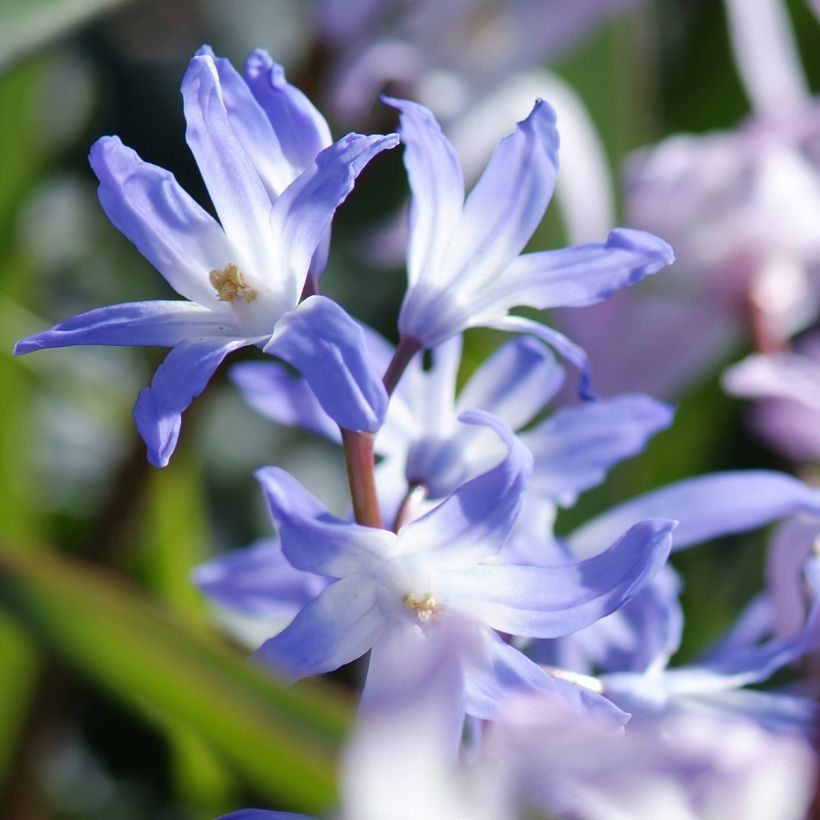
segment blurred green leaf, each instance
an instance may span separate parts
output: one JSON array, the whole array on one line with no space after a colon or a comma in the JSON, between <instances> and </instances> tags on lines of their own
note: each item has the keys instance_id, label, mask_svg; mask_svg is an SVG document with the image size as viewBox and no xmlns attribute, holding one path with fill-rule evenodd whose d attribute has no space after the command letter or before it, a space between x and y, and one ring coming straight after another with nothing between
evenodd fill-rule
<instances>
[{"instance_id":1,"label":"blurred green leaf","mask_svg":"<svg viewBox=\"0 0 820 820\"><path fill-rule=\"evenodd\" d=\"M10 64L31 52L68 33L97 16L133 0L1 0L0 5L0 70L7 68Z\"/></svg>"},{"instance_id":2,"label":"blurred green leaf","mask_svg":"<svg viewBox=\"0 0 820 820\"><path fill-rule=\"evenodd\" d=\"M211 557L209 531L198 462L182 452L167 469L151 471L142 519L145 531L140 541L139 557L147 583L179 616L187 619L194 628L204 628L208 622L202 597L190 580L191 569ZM203 818L210 818L227 812L232 806L233 782L222 761L199 733L178 721L166 720L164 726L172 754L174 779L178 795L189 808L196 808Z\"/></svg>"},{"instance_id":3,"label":"blurred green leaf","mask_svg":"<svg viewBox=\"0 0 820 820\"><path fill-rule=\"evenodd\" d=\"M0 545L0 603L83 672L121 698L160 710L200 734L258 789L277 801L287 800L306 811L322 811L334 802L333 758L346 730L350 709L341 694L314 682L287 688L225 646L216 636L204 635L119 578L87 564L43 550L23 550Z\"/></svg>"}]
</instances>

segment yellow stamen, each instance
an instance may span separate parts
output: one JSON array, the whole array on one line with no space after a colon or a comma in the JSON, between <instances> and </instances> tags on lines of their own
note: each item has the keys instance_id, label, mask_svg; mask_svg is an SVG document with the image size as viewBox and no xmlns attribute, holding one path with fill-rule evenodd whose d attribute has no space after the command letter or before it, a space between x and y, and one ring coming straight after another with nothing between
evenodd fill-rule
<instances>
[{"instance_id":1,"label":"yellow stamen","mask_svg":"<svg viewBox=\"0 0 820 820\"><path fill-rule=\"evenodd\" d=\"M210 282L216 291L220 301L232 302L238 296L249 303L257 298L258 292L246 283L243 272L233 263L229 263L225 268L212 270L209 275Z\"/></svg>"},{"instance_id":2,"label":"yellow stamen","mask_svg":"<svg viewBox=\"0 0 820 820\"><path fill-rule=\"evenodd\" d=\"M410 609L415 612L419 620L424 623L428 621L435 615L439 614L443 611L443 607L438 603L432 594L426 592L421 598L408 593L403 596L402 602Z\"/></svg>"}]
</instances>

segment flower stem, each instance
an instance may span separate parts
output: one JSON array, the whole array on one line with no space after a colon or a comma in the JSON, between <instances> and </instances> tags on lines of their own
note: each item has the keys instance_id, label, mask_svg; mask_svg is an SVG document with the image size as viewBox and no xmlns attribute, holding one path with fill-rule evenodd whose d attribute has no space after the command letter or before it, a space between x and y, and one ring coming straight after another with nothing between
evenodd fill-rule
<instances>
[{"instance_id":1,"label":"flower stem","mask_svg":"<svg viewBox=\"0 0 820 820\"><path fill-rule=\"evenodd\" d=\"M422 349L422 345L418 340L411 336L402 336L391 360L385 372L383 379L383 383L388 396L392 394L407 366L412 359L414 355Z\"/></svg>"},{"instance_id":2,"label":"flower stem","mask_svg":"<svg viewBox=\"0 0 820 820\"><path fill-rule=\"evenodd\" d=\"M383 527L376 489L374 469L374 437L372 433L341 428L341 432L348 478L356 523L378 529Z\"/></svg>"}]
</instances>

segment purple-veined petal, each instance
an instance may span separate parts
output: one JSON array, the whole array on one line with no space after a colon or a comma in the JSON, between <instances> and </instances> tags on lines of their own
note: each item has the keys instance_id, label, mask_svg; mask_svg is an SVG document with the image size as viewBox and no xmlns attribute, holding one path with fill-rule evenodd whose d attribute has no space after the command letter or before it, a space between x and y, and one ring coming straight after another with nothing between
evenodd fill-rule
<instances>
[{"instance_id":1,"label":"purple-veined petal","mask_svg":"<svg viewBox=\"0 0 820 820\"><path fill-rule=\"evenodd\" d=\"M541 220L552 195L558 171L558 135L555 124L555 112L542 100L538 100L529 116L518 124L515 131L500 141L481 177L466 200L461 220L442 264L455 286L475 289L489 285L513 260L523 249Z\"/></svg>"},{"instance_id":2,"label":"purple-veined petal","mask_svg":"<svg viewBox=\"0 0 820 820\"><path fill-rule=\"evenodd\" d=\"M141 160L137 153L122 144L118 137L102 137L92 146L89 156L90 163L99 180L98 198L112 224L126 236L179 294L212 309L220 306L216 292L209 281L209 271L222 268L233 260L234 250L220 225L184 191L169 171Z\"/></svg>"},{"instance_id":3,"label":"purple-veined petal","mask_svg":"<svg viewBox=\"0 0 820 820\"><path fill-rule=\"evenodd\" d=\"M284 155L293 170L293 177L312 164L317 154L332 143L332 137L326 120L310 101L299 89L287 82L283 67L274 61L264 49L256 49L249 54L244 67L244 79L272 125Z\"/></svg>"},{"instance_id":4,"label":"purple-veined petal","mask_svg":"<svg viewBox=\"0 0 820 820\"><path fill-rule=\"evenodd\" d=\"M216 369L228 353L241 347L256 343L254 339L203 338L183 341L174 347L157 370L149 387L141 389L133 411L134 418L139 432L147 446L149 463L158 467L166 467L177 442L181 425L181 414L204 389Z\"/></svg>"},{"instance_id":5,"label":"purple-veined petal","mask_svg":"<svg viewBox=\"0 0 820 820\"><path fill-rule=\"evenodd\" d=\"M230 316L223 316L191 302L178 301L151 301L120 304L96 309L67 319L47 330L20 340L13 349L16 356L42 349L81 345L143 346L174 346L188 339L206 337L236 338L238 329Z\"/></svg>"},{"instance_id":6,"label":"purple-veined petal","mask_svg":"<svg viewBox=\"0 0 820 820\"><path fill-rule=\"evenodd\" d=\"M283 364L276 362L244 362L230 368L229 376L250 406L263 416L283 425L301 427L336 442L340 441L339 427L324 411L305 380L297 374L291 373Z\"/></svg>"},{"instance_id":7,"label":"purple-veined petal","mask_svg":"<svg viewBox=\"0 0 820 820\"><path fill-rule=\"evenodd\" d=\"M636 524L607 550L599 555L578 563L547 567L524 565L480 565L451 572L442 572L437 581L437 590L443 603L486 623L499 631L523 637L555 638L572 633L595 622L621 606L657 573L668 557L675 522L655 520Z\"/></svg>"},{"instance_id":8,"label":"purple-veined petal","mask_svg":"<svg viewBox=\"0 0 820 820\"><path fill-rule=\"evenodd\" d=\"M374 568L391 555L395 548L396 537L393 533L342 521L332 516L321 503L285 471L275 467L267 467L256 471L255 475L264 492L286 556L292 565L298 569L336 578Z\"/></svg>"},{"instance_id":9,"label":"purple-veined petal","mask_svg":"<svg viewBox=\"0 0 820 820\"><path fill-rule=\"evenodd\" d=\"M610 232L605 243L587 243L557 250L526 254L519 257L506 269L495 285L488 288L484 296L487 302L504 308L521 305L543 309L557 307L578 307L590 305L609 298L618 290L632 285L657 272L674 261L673 251L667 243L652 234L637 230L617 229Z\"/></svg>"},{"instance_id":10,"label":"purple-veined petal","mask_svg":"<svg viewBox=\"0 0 820 820\"><path fill-rule=\"evenodd\" d=\"M588 715L615 728L626 723L629 716L597 692L552 676L518 650L506 643L498 636L488 630L485 634L484 651L474 653L464 670L467 713L482 719L496 719L508 708L512 697L528 692L540 693L555 696L565 703L576 714Z\"/></svg>"},{"instance_id":11,"label":"purple-veined petal","mask_svg":"<svg viewBox=\"0 0 820 820\"><path fill-rule=\"evenodd\" d=\"M520 316L488 316L475 316L468 326L479 326L492 328L508 332L529 334L538 338L545 342L558 352L561 356L571 362L579 371L579 383L578 392L581 397L588 400L594 398L590 385L591 377L589 360L585 351L561 333L536 321Z\"/></svg>"},{"instance_id":12,"label":"purple-veined petal","mask_svg":"<svg viewBox=\"0 0 820 820\"><path fill-rule=\"evenodd\" d=\"M186 139L193 153L223 227L241 259L229 260L239 265L248 280L260 289L262 297L272 298L273 275L281 276L276 264L281 258L274 242L269 220L271 211L270 198L254 165L232 129L223 97L217 68L211 55L201 54L192 57L182 83L185 116L187 124ZM297 303L301 283L276 281L277 312L281 314Z\"/></svg>"},{"instance_id":13,"label":"purple-veined petal","mask_svg":"<svg viewBox=\"0 0 820 820\"><path fill-rule=\"evenodd\" d=\"M601 482L609 469L621 460L642 451L650 437L672 424L673 408L644 395L634 394L599 400L561 409L535 428L519 435L534 457L534 469L529 489L564 505L572 504L579 493Z\"/></svg>"},{"instance_id":14,"label":"purple-veined petal","mask_svg":"<svg viewBox=\"0 0 820 820\"><path fill-rule=\"evenodd\" d=\"M372 578L362 575L350 575L328 586L320 596L305 606L282 632L265 642L253 656L273 667L289 679L294 680L334 670L360 657L374 645L385 625L385 620L378 606L377 589Z\"/></svg>"},{"instance_id":15,"label":"purple-veined petal","mask_svg":"<svg viewBox=\"0 0 820 820\"><path fill-rule=\"evenodd\" d=\"M394 134L365 136L350 133L319 153L313 164L288 187L274 204L271 213L271 225L282 270L277 273L288 280L288 287L295 285L296 303L314 254L331 222L334 212L352 190L356 177L375 155L398 144L398 136Z\"/></svg>"},{"instance_id":16,"label":"purple-veined petal","mask_svg":"<svg viewBox=\"0 0 820 820\"><path fill-rule=\"evenodd\" d=\"M351 430L377 431L383 423L387 409L388 398L380 376L368 359L364 333L359 325L336 303L324 296L311 296L277 322L272 338L264 348L265 352L278 356L297 369L309 385L323 409L340 427Z\"/></svg>"},{"instance_id":17,"label":"purple-veined petal","mask_svg":"<svg viewBox=\"0 0 820 820\"><path fill-rule=\"evenodd\" d=\"M457 407L458 412L473 409L486 410L504 421L511 429L516 430L528 423L553 397L562 384L564 373L548 349L542 344L529 337L519 337L503 345L477 369L458 396Z\"/></svg>"},{"instance_id":18,"label":"purple-veined petal","mask_svg":"<svg viewBox=\"0 0 820 820\"><path fill-rule=\"evenodd\" d=\"M410 522L399 533L399 552L426 552L439 567L457 568L471 565L498 552L508 538L519 509L526 482L531 470L531 456L503 423L483 411L473 411L460 416L464 423L486 426L495 432L507 448L507 454L497 466L462 485L435 508L420 518Z\"/></svg>"},{"instance_id":19,"label":"purple-veined petal","mask_svg":"<svg viewBox=\"0 0 820 820\"><path fill-rule=\"evenodd\" d=\"M192 577L197 587L212 601L231 610L260 617L293 617L300 608L319 595L328 582L326 578L294 568L285 557L280 545L276 539L263 539L244 549L230 551L196 568Z\"/></svg>"},{"instance_id":20,"label":"purple-veined petal","mask_svg":"<svg viewBox=\"0 0 820 820\"><path fill-rule=\"evenodd\" d=\"M451 144L443 134L432 113L426 107L410 101L383 97L384 102L401 111L399 132L404 149L404 163L407 170L411 192L408 257L408 281L411 286L423 277L435 280L443 276L442 263L445 254L457 231L464 203L464 183L460 163Z\"/></svg>"},{"instance_id":21,"label":"purple-veined petal","mask_svg":"<svg viewBox=\"0 0 820 820\"><path fill-rule=\"evenodd\" d=\"M680 522L673 539L673 551L720 536L756 528L788 515L804 512L820 515L820 490L810 487L789 475L761 470L717 473L681 481L631 500L615 507L585 524L570 535L568 541L573 553L579 556L590 555L600 551L601 545L611 542L614 533L622 532L637 521L650 517L675 518Z\"/></svg>"},{"instance_id":22,"label":"purple-veined petal","mask_svg":"<svg viewBox=\"0 0 820 820\"><path fill-rule=\"evenodd\" d=\"M292 182L305 165L294 170L284 154L279 132L274 129L270 120L246 82L228 59L217 57L209 46L204 46L197 51L197 56L209 57L215 66L219 81L222 97L230 126L236 138L252 162L268 192L272 201Z\"/></svg>"}]
</instances>

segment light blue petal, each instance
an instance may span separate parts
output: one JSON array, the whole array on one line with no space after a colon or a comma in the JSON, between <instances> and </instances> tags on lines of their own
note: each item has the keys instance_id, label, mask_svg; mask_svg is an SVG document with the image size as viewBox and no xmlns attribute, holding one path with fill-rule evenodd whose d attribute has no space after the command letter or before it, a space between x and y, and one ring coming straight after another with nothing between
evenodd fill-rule
<instances>
[{"instance_id":1,"label":"light blue petal","mask_svg":"<svg viewBox=\"0 0 820 820\"><path fill-rule=\"evenodd\" d=\"M441 574L437 581L438 594L445 603L503 632L522 637L554 638L569 634L589 625L620 607L634 596L663 566L669 554L674 521L653 520L637 524L602 554L578 563L547 567L486 564Z\"/></svg>"},{"instance_id":2,"label":"light blue petal","mask_svg":"<svg viewBox=\"0 0 820 820\"><path fill-rule=\"evenodd\" d=\"M294 568L285 557L277 539L263 539L246 548L230 551L207 563L199 566L193 571L193 582L212 601L231 610L258 617L292 618L300 608L319 595L327 584L326 578Z\"/></svg>"},{"instance_id":3,"label":"light blue petal","mask_svg":"<svg viewBox=\"0 0 820 820\"><path fill-rule=\"evenodd\" d=\"M278 321L271 340L264 348L265 352L278 356L297 369L309 385L323 409L340 427L349 430L375 432L382 426L387 411L388 397L379 374L374 369L368 357L364 334L359 325L336 303L324 296L311 296Z\"/></svg>"},{"instance_id":4,"label":"light blue petal","mask_svg":"<svg viewBox=\"0 0 820 820\"><path fill-rule=\"evenodd\" d=\"M291 373L283 364L276 362L244 362L230 368L229 377L251 407L263 416L282 425L299 427L340 443L340 434L338 426L324 411L305 380L297 374Z\"/></svg>"},{"instance_id":5,"label":"light blue petal","mask_svg":"<svg viewBox=\"0 0 820 820\"><path fill-rule=\"evenodd\" d=\"M200 54L192 57L182 83L182 91L187 128L186 139L194 155L224 230L241 258L229 260L239 265L248 281L259 285L277 271L277 283L282 289L278 309L280 313L297 303L302 282L278 281L282 275L278 269L281 257L274 241L269 221L271 206L270 198L256 168L231 127L214 58L207 54Z\"/></svg>"},{"instance_id":6,"label":"light blue petal","mask_svg":"<svg viewBox=\"0 0 820 820\"><path fill-rule=\"evenodd\" d=\"M283 67L274 61L264 49L256 49L249 54L244 67L244 78L257 102L264 111L276 134L284 156L297 174L312 165L317 154L332 143L332 137L326 120L310 101L299 89L287 82Z\"/></svg>"},{"instance_id":7,"label":"light blue petal","mask_svg":"<svg viewBox=\"0 0 820 820\"><path fill-rule=\"evenodd\" d=\"M528 692L540 693L558 698L577 714L587 715L615 728L627 723L629 716L601 695L586 688L553 677L519 651L505 642L497 635L488 631L486 635L485 650L482 654L474 653L464 672L465 679L466 713L479 718L491 720L500 717L515 695Z\"/></svg>"},{"instance_id":8,"label":"light blue petal","mask_svg":"<svg viewBox=\"0 0 820 820\"><path fill-rule=\"evenodd\" d=\"M285 471L275 467L267 467L256 471L255 475L264 492L286 556L294 567L317 574L338 578L351 574L373 570L395 550L396 536L391 532L345 522L333 517L322 504Z\"/></svg>"},{"instance_id":9,"label":"light blue petal","mask_svg":"<svg viewBox=\"0 0 820 820\"><path fill-rule=\"evenodd\" d=\"M196 304L180 301L152 301L114 305L93 310L67 319L48 330L20 340L13 349L16 356L42 349L81 345L144 346L174 346L188 339L204 337L219 337L234 338L240 331L230 320Z\"/></svg>"},{"instance_id":10,"label":"light blue petal","mask_svg":"<svg viewBox=\"0 0 820 820\"><path fill-rule=\"evenodd\" d=\"M167 465L176 445L181 425L181 415L195 397L203 391L214 372L227 354L254 341L245 339L223 339L204 338L184 341L174 347L157 370L149 387L140 391L133 413L138 430L147 446L149 463L162 468Z\"/></svg>"},{"instance_id":11,"label":"light blue petal","mask_svg":"<svg viewBox=\"0 0 820 820\"><path fill-rule=\"evenodd\" d=\"M567 506L573 503L579 493L603 481L609 469L623 459L641 452L651 436L669 426L673 419L673 408L644 395L637 394L619 396L561 409L535 428L519 435L534 457L534 467L530 490Z\"/></svg>"},{"instance_id":12,"label":"light blue petal","mask_svg":"<svg viewBox=\"0 0 820 820\"><path fill-rule=\"evenodd\" d=\"M654 235L639 230L617 229L610 233L605 243L588 243L556 250L522 255L512 262L494 286L487 289L485 294L487 302L505 308L522 305L543 309L557 307L577 307L589 305L611 297L616 291L639 282L645 277L657 272L674 261L674 255L669 245Z\"/></svg>"},{"instance_id":13,"label":"light blue petal","mask_svg":"<svg viewBox=\"0 0 820 820\"><path fill-rule=\"evenodd\" d=\"M680 583L676 575L669 565L665 565L635 596L622 607L587 627L557 640L537 641L527 646L527 654L535 660L587 675L628 671L640 672L665 668L670 658L680 645L683 623L683 614L678 595Z\"/></svg>"},{"instance_id":14,"label":"light blue petal","mask_svg":"<svg viewBox=\"0 0 820 820\"><path fill-rule=\"evenodd\" d=\"M463 214L443 264L454 286L468 288L476 292L500 280L499 276L524 248L541 220L553 193L558 171L558 136L554 110L542 100L538 100L529 116L517 125L516 130L500 141L480 178L465 202Z\"/></svg>"},{"instance_id":15,"label":"light blue petal","mask_svg":"<svg viewBox=\"0 0 820 820\"><path fill-rule=\"evenodd\" d=\"M271 214L272 227L282 263L287 269L289 276L302 285L316 249L329 226L335 211L352 190L356 178L370 160L379 153L398 144L398 138L396 134L367 136L356 134L349 134L317 154L313 164L296 179L274 204Z\"/></svg>"},{"instance_id":16,"label":"light blue petal","mask_svg":"<svg viewBox=\"0 0 820 820\"><path fill-rule=\"evenodd\" d=\"M205 46L198 50L197 55L208 57L212 60L217 72L222 97L230 126L236 138L252 162L267 190L269 196L273 201L307 165L294 169L286 158L281 143L281 136L273 127L268 117L245 80L227 59L216 57L210 47ZM319 149L310 157L311 161Z\"/></svg>"},{"instance_id":17,"label":"light blue petal","mask_svg":"<svg viewBox=\"0 0 820 820\"><path fill-rule=\"evenodd\" d=\"M442 132L432 113L424 106L405 100L383 97L384 102L401 111L399 131L404 149L404 163L407 170L411 193L409 223L408 261L407 265L409 285L415 285L422 277L433 280L440 279L445 272L442 268L443 257L457 232L464 202L464 185L461 166L452 146Z\"/></svg>"},{"instance_id":18,"label":"light blue petal","mask_svg":"<svg viewBox=\"0 0 820 820\"><path fill-rule=\"evenodd\" d=\"M529 337L519 337L503 345L482 363L465 385L458 397L457 412L474 409L486 410L502 420L512 429L516 430L530 422L546 405L553 397L563 382L564 372L544 345Z\"/></svg>"},{"instance_id":19,"label":"light blue petal","mask_svg":"<svg viewBox=\"0 0 820 820\"><path fill-rule=\"evenodd\" d=\"M118 137L103 137L92 146L89 157L90 163L99 180L98 198L112 224L126 236L180 295L208 307L227 309L218 302L216 292L209 282L209 271L223 268L234 259L234 251L220 225L183 190L169 171L142 161L136 152L122 144Z\"/></svg>"},{"instance_id":20,"label":"light blue petal","mask_svg":"<svg viewBox=\"0 0 820 820\"><path fill-rule=\"evenodd\" d=\"M549 345L578 369L580 376L578 390L580 396L587 400L595 398L590 386L591 377L589 360L585 351L561 333L547 326L533 320L519 316L505 316L496 318L489 318L476 317L469 325L493 328L507 332L528 334L540 339Z\"/></svg>"},{"instance_id":21,"label":"light blue petal","mask_svg":"<svg viewBox=\"0 0 820 820\"><path fill-rule=\"evenodd\" d=\"M322 594L303 608L287 628L261 645L253 657L271 666L289 679L294 680L334 670L360 657L374 645L385 625L385 620L378 606L376 586L371 578L359 575L351 575L328 586Z\"/></svg>"},{"instance_id":22,"label":"light blue petal","mask_svg":"<svg viewBox=\"0 0 820 820\"><path fill-rule=\"evenodd\" d=\"M504 424L483 411L474 411L462 415L460 420L466 423L487 426L495 432L507 448L507 454L497 466L462 485L430 512L406 525L399 531L399 551L409 553L425 553L441 568L468 567L498 552L508 538L519 509L526 482L531 470L531 456Z\"/></svg>"},{"instance_id":23,"label":"light blue petal","mask_svg":"<svg viewBox=\"0 0 820 820\"><path fill-rule=\"evenodd\" d=\"M665 517L678 519L680 523L673 540L674 551L720 536L757 528L783 517L801 512L820 514L820 490L813 488L786 474L762 470L718 473L681 481L626 502L593 519L572 533L567 540L575 555L589 555L600 551L601 545L610 542L614 534L647 517Z\"/></svg>"}]
</instances>

